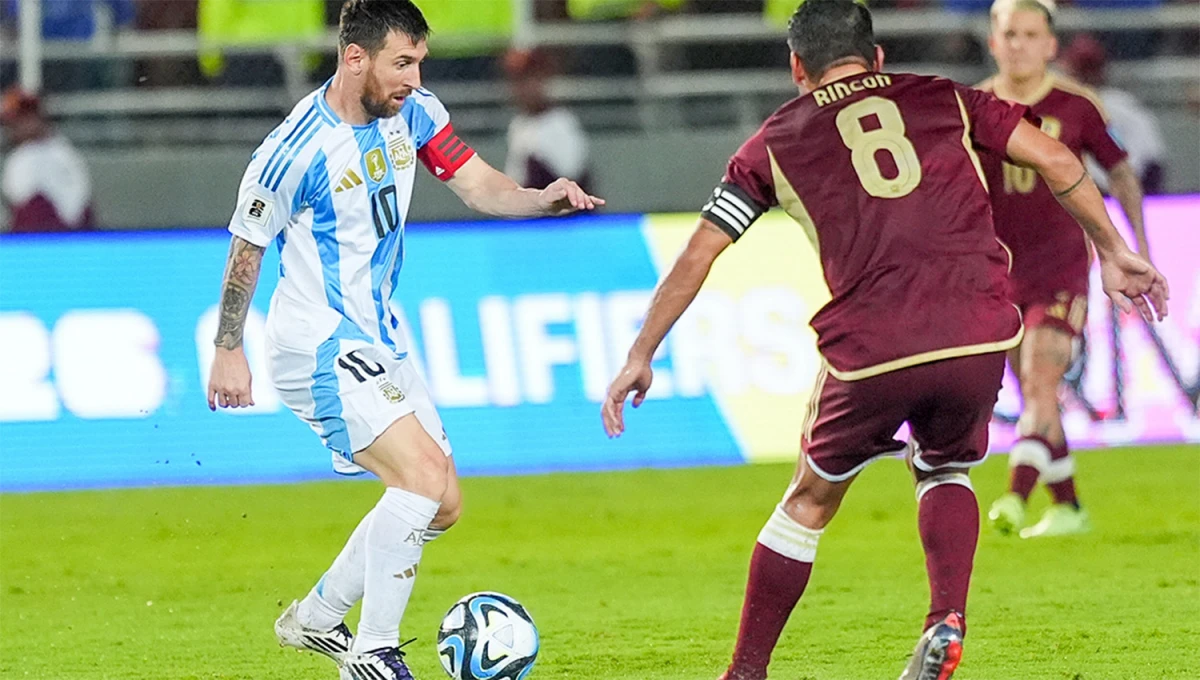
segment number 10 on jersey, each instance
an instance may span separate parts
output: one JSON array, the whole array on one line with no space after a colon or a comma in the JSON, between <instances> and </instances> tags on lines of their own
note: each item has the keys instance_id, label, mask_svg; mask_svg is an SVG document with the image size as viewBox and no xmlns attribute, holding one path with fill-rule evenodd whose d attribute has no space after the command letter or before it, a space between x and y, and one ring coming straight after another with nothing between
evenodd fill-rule
<instances>
[{"instance_id":1,"label":"number 10 on jersey","mask_svg":"<svg viewBox=\"0 0 1200 680\"><path fill-rule=\"evenodd\" d=\"M397 191L395 185L386 185L370 195L370 200L373 222L378 238L382 239L389 233L395 231L399 224L399 212L396 197Z\"/></svg>"}]
</instances>

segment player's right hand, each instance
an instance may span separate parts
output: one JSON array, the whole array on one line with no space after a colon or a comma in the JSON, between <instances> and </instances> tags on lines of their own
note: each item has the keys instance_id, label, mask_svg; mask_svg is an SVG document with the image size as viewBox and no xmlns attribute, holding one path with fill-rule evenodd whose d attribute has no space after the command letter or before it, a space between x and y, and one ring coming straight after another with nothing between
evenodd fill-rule
<instances>
[{"instance_id":1,"label":"player's right hand","mask_svg":"<svg viewBox=\"0 0 1200 680\"><path fill-rule=\"evenodd\" d=\"M218 406L222 408L236 408L253 406L251 386L251 373L243 350L239 348L233 350L217 347L211 368L210 379L207 390L208 405L214 412Z\"/></svg>"},{"instance_id":2,"label":"player's right hand","mask_svg":"<svg viewBox=\"0 0 1200 680\"><path fill-rule=\"evenodd\" d=\"M635 409L642 404L653 379L653 373L649 361L639 361L631 359L610 385L601 413L605 430L609 437L618 437L624 432L623 412L625 401L630 393L634 393L633 404Z\"/></svg>"},{"instance_id":3,"label":"player's right hand","mask_svg":"<svg viewBox=\"0 0 1200 680\"><path fill-rule=\"evenodd\" d=\"M1123 312L1132 313L1135 307L1145 320L1152 323L1156 317L1161 322L1168 314L1169 287L1166 278L1144 257L1126 248L1114 255L1101 260L1101 276L1104 291Z\"/></svg>"}]
</instances>

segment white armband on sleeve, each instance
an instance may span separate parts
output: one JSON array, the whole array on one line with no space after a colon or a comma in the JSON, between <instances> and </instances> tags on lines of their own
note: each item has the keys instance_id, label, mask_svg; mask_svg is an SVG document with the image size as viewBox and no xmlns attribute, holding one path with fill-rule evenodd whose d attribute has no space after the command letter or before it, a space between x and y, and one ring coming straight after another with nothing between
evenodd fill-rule
<instances>
[{"instance_id":1,"label":"white armband on sleeve","mask_svg":"<svg viewBox=\"0 0 1200 680\"><path fill-rule=\"evenodd\" d=\"M716 225L728 234L736 242L754 222L765 212L766 208L760 205L743 190L734 184L726 182L717 186L709 200L701 210L701 216Z\"/></svg>"}]
</instances>

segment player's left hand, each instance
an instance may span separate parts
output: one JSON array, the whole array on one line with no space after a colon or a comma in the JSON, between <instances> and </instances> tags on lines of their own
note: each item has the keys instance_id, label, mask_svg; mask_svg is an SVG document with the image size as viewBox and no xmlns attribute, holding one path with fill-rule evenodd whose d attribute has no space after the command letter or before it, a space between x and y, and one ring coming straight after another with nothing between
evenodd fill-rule
<instances>
[{"instance_id":1,"label":"player's left hand","mask_svg":"<svg viewBox=\"0 0 1200 680\"><path fill-rule=\"evenodd\" d=\"M653 372L649 362L630 360L611 384L603 405L601 415L605 430L609 438L618 437L624 432L623 412L625 401L630 393L634 393L633 404L634 408L640 407L653 380Z\"/></svg>"},{"instance_id":2,"label":"player's left hand","mask_svg":"<svg viewBox=\"0 0 1200 680\"><path fill-rule=\"evenodd\" d=\"M1166 318L1168 311L1169 287L1166 278L1145 258L1126 248L1119 252L1101 261L1101 276L1104 291L1123 312L1132 313L1135 308L1148 323Z\"/></svg>"},{"instance_id":3,"label":"player's left hand","mask_svg":"<svg viewBox=\"0 0 1200 680\"><path fill-rule=\"evenodd\" d=\"M597 207L606 204L603 199L587 194L576 182L560 177L540 192L538 198L545 214L557 216L584 210L593 210Z\"/></svg>"}]
</instances>

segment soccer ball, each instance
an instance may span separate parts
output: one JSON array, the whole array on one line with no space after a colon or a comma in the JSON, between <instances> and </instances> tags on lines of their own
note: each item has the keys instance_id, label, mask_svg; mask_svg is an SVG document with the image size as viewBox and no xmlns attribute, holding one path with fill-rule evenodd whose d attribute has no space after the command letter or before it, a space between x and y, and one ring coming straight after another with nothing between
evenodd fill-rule
<instances>
[{"instance_id":1,"label":"soccer ball","mask_svg":"<svg viewBox=\"0 0 1200 680\"><path fill-rule=\"evenodd\" d=\"M439 657L446 672L456 680L524 680L531 671L539 650L539 635L532 618L523 606L508 596L492 592L481 592L466 596L453 605L443 619L437 636Z\"/></svg>"}]
</instances>

